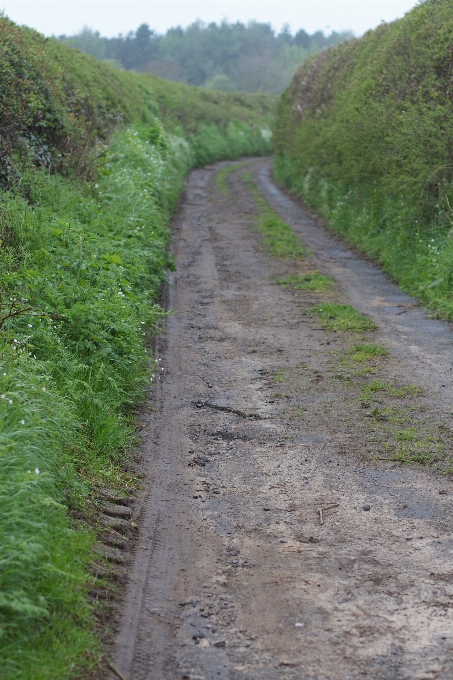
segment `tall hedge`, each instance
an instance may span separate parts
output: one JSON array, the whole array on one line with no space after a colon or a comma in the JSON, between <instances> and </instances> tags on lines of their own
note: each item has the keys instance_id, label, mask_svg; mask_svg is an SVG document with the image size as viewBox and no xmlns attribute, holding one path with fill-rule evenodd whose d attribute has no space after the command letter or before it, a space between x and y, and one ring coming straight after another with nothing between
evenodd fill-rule
<instances>
[{"instance_id":1,"label":"tall hedge","mask_svg":"<svg viewBox=\"0 0 453 680\"><path fill-rule=\"evenodd\" d=\"M417 6L402 19L368 32L360 39L352 40L316 55L301 66L279 103L273 141L276 154L276 176L327 217L332 226L369 254L379 260L404 287L422 296L436 309L451 316L453 309L450 299L453 282L453 263L450 231L453 225L453 4L452 0L429 0Z\"/></svg>"}]
</instances>

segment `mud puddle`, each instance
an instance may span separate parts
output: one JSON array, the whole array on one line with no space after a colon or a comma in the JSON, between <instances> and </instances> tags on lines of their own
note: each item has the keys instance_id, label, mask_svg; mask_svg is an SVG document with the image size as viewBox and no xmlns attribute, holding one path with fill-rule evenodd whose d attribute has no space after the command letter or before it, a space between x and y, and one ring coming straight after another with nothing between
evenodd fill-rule
<instances>
[{"instance_id":1,"label":"mud puddle","mask_svg":"<svg viewBox=\"0 0 453 680\"><path fill-rule=\"evenodd\" d=\"M223 195L216 184L216 174L225 164L192 172L185 203L175 225L174 255L178 266L168 293L167 307L178 311L168 319L168 334L160 339L161 378L154 394L155 405L142 432L146 491L141 500L140 530L112 658L126 680L223 679L445 679L453 677L453 580L451 520L453 486L448 475L452 455L451 332L447 325L431 320L375 268L346 249L269 181L269 161L258 160L236 170L227 179L228 194ZM242 173L249 172L265 197L303 239L313 254L297 259L280 259L269 254L257 229L259 208ZM376 322L376 330L349 332L325 329L322 318L311 310L326 305L350 304ZM323 291L301 289L291 284L316 271L335 281Z\"/></svg>"}]
</instances>

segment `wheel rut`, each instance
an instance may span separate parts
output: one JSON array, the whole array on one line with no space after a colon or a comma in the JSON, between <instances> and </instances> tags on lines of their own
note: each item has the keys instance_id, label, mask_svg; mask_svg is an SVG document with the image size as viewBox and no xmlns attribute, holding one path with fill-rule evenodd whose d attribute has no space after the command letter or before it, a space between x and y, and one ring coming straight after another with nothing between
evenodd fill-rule
<instances>
[{"instance_id":1,"label":"wheel rut","mask_svg":"<svg viewBox=\"0 0 453 680\"><path fill-rule=\"evenodd\" d=\"M192 172L184 202L175 223L173 249L177 267L166 293L166 307L174 311L156 345L160 369L142 436L143 491L139 501L139 534L129 572L112 657L119 674L128 680L266 680L445 679L453 677L453 643L452 484L448 475L453 448L451 327L428 318L415 302L392 284L378 268L357 256L271 182L269 161L261 158L233 171L228 178L229 193L225 196L216 184L216 175L225 163ZM296 260L284 260L270 255L257 228L260 209L249 188L250 175L268 202L301 237L313 254ZM377 331L350 333L325 329L312 309L325 303L350 304L376 322ZM279 285L277 281L316 271L336 280L325 292Z\"/></svg>"}]
</instances>

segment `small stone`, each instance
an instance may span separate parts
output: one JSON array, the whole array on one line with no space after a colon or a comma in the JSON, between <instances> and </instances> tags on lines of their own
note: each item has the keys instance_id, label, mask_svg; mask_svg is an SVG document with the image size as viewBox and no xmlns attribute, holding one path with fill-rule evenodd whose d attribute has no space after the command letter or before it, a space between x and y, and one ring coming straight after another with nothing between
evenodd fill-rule
<instances>
[{"instance_id":1,"label":"small stone","mask_svg":"<svg viewBox=\"0 0 453 680\"><path fill-rule=\"evenodd\" d=\"M266 506L262 509L265 511L270 511L270 507Z\"/></svg>"},{"instance_id":2,"label":"small stone","mask_svg":"<svg viewBox=\"0 0 453 680\"><path fill-rule=\"evenodd\" d=\"M213 646L219 648L224 648L226 644L225 641L216 641Z\"/></svg>"},{"instance_id":3,"label":"small stone","mask_svg":"<svg viewBox=\"0 0 453 680\"><path fill-rule=\"evenodd\" d=\"M304 627L304 623L298 622L296 622L295 627L298 628Z\"/></svg>"},{"instance_id":4,"label":"small stone","mask_svg":"<svg viewBox=\"0 0 453 680\"><path fill-rule=\"evenodd\" d=\"M406 539L406 541L410 541L413 540L413 537L407 536Z\"/></svg>"},{"instance_id":5,"label":"small stone","mask_svg":"<svg viewBox=\"0 0 453 680\"><path fill-rule=\"evenodd\" d=\"M363 510L365 511L369 511L371 510L371 506L368 504L364 504L363 506Z\"/></svg>"}]
</instances>

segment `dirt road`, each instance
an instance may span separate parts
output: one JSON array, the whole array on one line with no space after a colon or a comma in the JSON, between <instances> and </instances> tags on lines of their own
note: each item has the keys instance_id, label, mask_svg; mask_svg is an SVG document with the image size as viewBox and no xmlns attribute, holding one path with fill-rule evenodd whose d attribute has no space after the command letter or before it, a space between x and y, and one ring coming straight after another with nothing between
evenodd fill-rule
<instances>
[{"instance_id":1,"label":"dirt road","mask_svg":"<svg viewBox=\"0 0 453 680\"><path fill-rule=\"evenodd\" d=\"M158 349L162 370L154 396L154 410L143 418L143 465L146 489L140 501L140 527L113 656L118 670L129 680L243 680L452 679L453 671L452 481L443 473L452 467L453 336L447 324L429 319L375 267L349 251L271 183L269 160L259 160L238 168L225 179L228 192L220 193L214 177L225 164L192 172L185 202L175 225L174 250L177 267L168 295L168 307L178 312L168 319L168 334L160 339ZM313 252L300 259L279 259L268 252L256 227L259 209L243 173L251 173L261 192ZM350 304L376 322L377 330L356 332L324 329L322 318L309 309L326 304ZM322 292L290 285L315 270L336 280Z\"/></svg>"}]
</instances>

